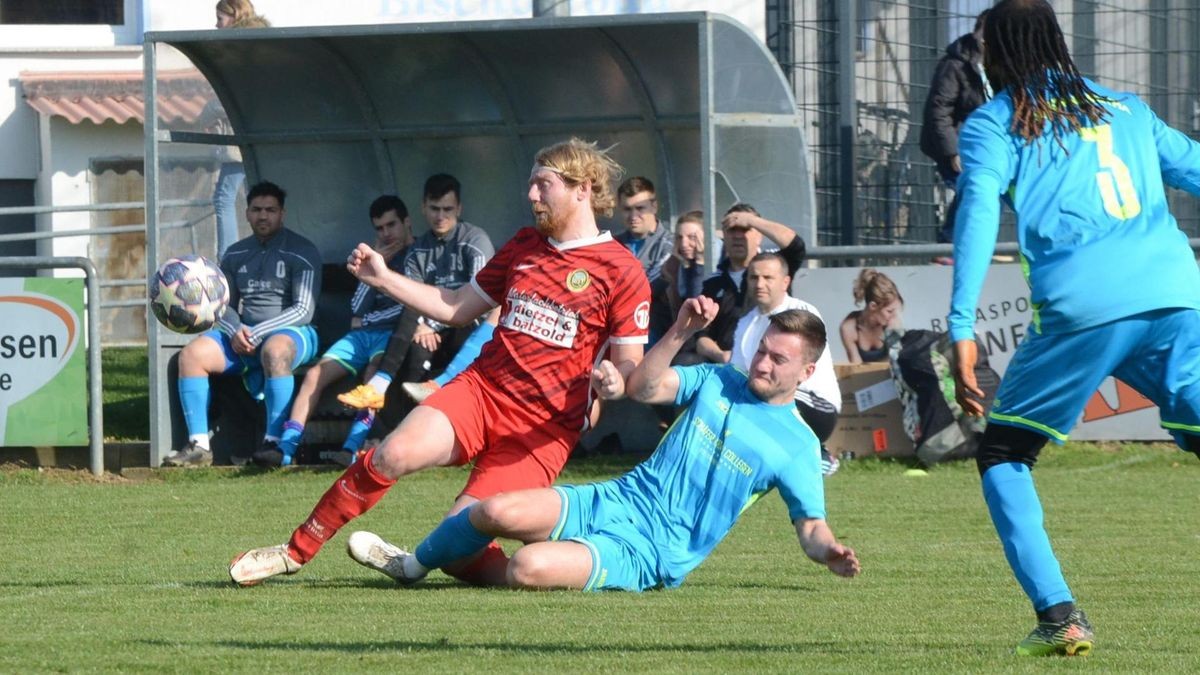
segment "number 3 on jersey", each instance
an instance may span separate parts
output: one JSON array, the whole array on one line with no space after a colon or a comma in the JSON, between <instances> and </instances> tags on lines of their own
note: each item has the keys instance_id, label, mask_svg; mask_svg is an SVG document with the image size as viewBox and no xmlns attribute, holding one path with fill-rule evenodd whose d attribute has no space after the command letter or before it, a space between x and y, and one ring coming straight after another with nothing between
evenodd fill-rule
<instances>
[{"instance_id":1,"label":"number 3 on jersey","mask_svg":"<svg viewBox=\"0 0 1200 675\"><path fill-rule=\"evenodd\" d=\"M1138 215L1141 209L1128 167L1115 153L1113 149L1112 129L1110 125L1101 125L1093 127L1080 128L1080 137L1083 141L1096 143L1099 163L1101 170L1097 172L1096 179L1106 212L1115 218L1125 220Z\"/></svg>"}]
</instances>

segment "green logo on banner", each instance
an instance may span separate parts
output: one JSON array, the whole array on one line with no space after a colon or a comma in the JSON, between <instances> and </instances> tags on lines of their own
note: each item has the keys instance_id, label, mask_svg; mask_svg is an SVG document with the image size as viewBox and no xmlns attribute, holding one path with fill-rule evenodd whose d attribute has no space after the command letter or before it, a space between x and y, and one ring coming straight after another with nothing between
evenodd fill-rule
<instances>
[{"instance_id":1,"label":"green logo on banner","mask_svg":"<svg viewBox=\"0 0 1200 675\"><path fill-rule=\"evenodd\" d=\"M0 446L58 445L75 446L88 444L87 415L86 349L84 344L83 279L28 278L24 279L0 279L0 385Z\"/></svg>"}]
</instances>

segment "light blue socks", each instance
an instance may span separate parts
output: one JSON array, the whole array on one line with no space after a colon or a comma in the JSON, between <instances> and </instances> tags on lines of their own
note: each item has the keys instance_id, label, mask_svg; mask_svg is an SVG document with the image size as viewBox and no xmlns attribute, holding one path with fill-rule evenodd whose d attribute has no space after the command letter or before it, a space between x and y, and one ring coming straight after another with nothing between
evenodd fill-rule
<instances>
[{"instance_id":1,"label":"light blue socks","mask_svg":"<svg viewBox=\"0 0 1200 675\"><path fill-rule=\"evenodd\" d=\"M423 566L429 569L436 569L479 552L490 544L494 537L479 532L470 522L469 517L471 506L443 520L418 546L415 551L416 560Z\"/></svg>"},{"instance_id":2,"label":"light blue socks","mask_svg":"<svg viewBox=\"0 0 1200 675\"><path fill-rule=\"evenodd\" d=\"M269 378L265 381L266 437L273 439L280 438L294 391L294 376L290 374L285 376Z\"/></svg>"},{"instance_id":3,"label":"light blue socks","mask_svg":"<svg viewBox=\"0 0 1200 675\"><path fill-rule=\"evenodd\" d=\"M207 437L209 429L207 416L210 390L209 379L207 375L200 377L179 377L177 385L183 414L190 439L195 440L202 436L206 439L203 446L207 447Z\"/></svg>"},{"instance_id":4,"label":"light blue socks","mask_svg":"<svg viewBox=\"0 0 1200 675\"><path fill-rule=\"evenodd\" d=\"M1043 513L1029 467L1017 462L994 465L986 471L982 478L983 493L993 522L1004 548L1006 557L1018 581L1033 604L1035 610L1040 611L1058 603L1074 601L1053 553L1048 536L1044 528Z\"/></svg>"}]
</instances>

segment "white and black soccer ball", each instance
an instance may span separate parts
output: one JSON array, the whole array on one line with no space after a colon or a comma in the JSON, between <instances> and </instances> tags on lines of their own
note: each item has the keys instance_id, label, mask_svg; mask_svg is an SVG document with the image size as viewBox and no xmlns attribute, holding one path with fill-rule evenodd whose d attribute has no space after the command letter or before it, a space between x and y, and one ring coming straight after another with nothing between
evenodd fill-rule
<instances>
[{"instance_id":1,"label":"white and black soccer ball","mask_svg":"<svg viewBox=\"0 0 1200 675\"><path fill-rule=\"evenodd\" d=\"M187 255L168 259L158 269L149 283L149 299L151 310L162 325L175 332L189 334L201 333L213 327L229 303L230 295L228 283L223 273L215 263L201 256Z\"/></svg>"}]
</instances>

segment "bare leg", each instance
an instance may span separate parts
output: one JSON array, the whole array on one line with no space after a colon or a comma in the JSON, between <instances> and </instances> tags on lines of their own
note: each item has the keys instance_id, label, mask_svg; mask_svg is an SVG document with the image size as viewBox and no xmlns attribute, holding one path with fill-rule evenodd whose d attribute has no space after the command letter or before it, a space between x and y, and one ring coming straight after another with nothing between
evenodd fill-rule
<instances>
[{"instance_id":1,"label":"bare leg","mask_svg":"<svg viewBox=\"0 0 1200 675\"><path fill-rule=\"evenodd\" d=\"M581 543L570 541L555 542L539 542L526 545L515 553L508 566L508 583L511 587L526 589L583 589L591 575L593 563L590 551Z\"/></svg>"},{"instance_id":2,"label":"bare leg","mask_svg":"<svg viewBox=\"0 0 1200 675\"><path fill-rule=\"evenodd\" d=\"M331 384L343 378L349 372L339 362L329 359L322 359L313 367L306 372L305 376L292 404L290 419L302 425L306 423L308 417L318 401L322 392Z\"/></svg>"}]
</instances>

